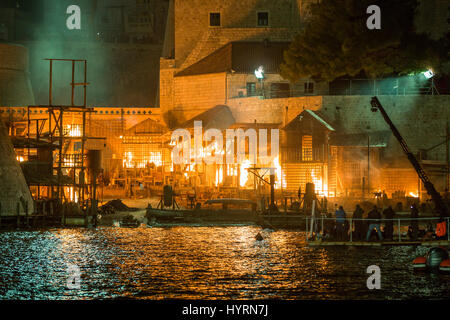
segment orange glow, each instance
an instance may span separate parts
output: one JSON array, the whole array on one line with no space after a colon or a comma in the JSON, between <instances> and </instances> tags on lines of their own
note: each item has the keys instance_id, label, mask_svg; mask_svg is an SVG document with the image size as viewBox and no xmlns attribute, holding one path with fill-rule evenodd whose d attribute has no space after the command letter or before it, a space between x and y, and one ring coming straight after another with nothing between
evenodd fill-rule
<instances>
[{"instance_id":1,"label":"orange glow","mask_svg":"<svg viewBox=\"0 0 450 320\"><path fill-rule=\"evenodd\" d=\"M221 166L216 169L215 185L216 187L223 182L223 167Z\"/></svg>"},{"instance_id":2,"label":"orange glow","mask_svg":"<svg viewBox=\"0 0 450 320\"><path fill-rule=\"evenodd\" d=\"M63 166L68 167L73 167L75 166L75 162L74 162L73 158L65 158L63 161Z\"/></svg>"},{"instance_id":3,"label":"orange glow","mask_svg":"<svg viewBox=\"0 0 450 320\"><path fill-rule=\"evenodd\" d=\"M70 201L75 202L77 203L78 201L78 195L76 191L74 193L74 191L73 187L67 187L69 188L65 188L67 193L68 193Z\"/></svg>"},{"instance_id":4,"label":"orange glow","mask_svg":"<svg viewBox=\"0 0 450 320\"><path fill-rule=\"evenodd\" d=\"M322 177L316 175L314 171L316 170L312 169L311 171L311 175L312 181L313 182L315 186L315 190L316 194L322 196L327 196L328 198L328 187L326 183L323 183L323 181Z\"/></svg>"},{"instance_id":5,"label":"orange glow","mask_svg":"<svg viewBox=\"0 0 450 320\"><path fill-rule=\"evenodd\" d=\"M16 159L17 161L22 162L24 161L24 158L21 156L17 156Z\"/></svg>"},{"instance_id":6,"label":"orange glow","mask_svg":"<svg viewBox=\"0 0 450 320\"><path fill-rule=\"evenodd\" d=\"M281 185L282 179L282 174L281 167L279 161L279 156L275 157L272 163L272 167L276 168L276 172L275 187L277 189L281 189L282 183Z\"/></svg>"},{"instance_id":7,"label":"orange glow","mask_svg":"<svg viewBox=\"0 0 450 320\"><path fill-rule=\"evenodd\" d=\"M243 187L245 186L248 180L248 168L252 167L251 166L250 160L247 159L241 164L240 169L240 186Z\"/></svg>"},{"instance_id":8,"label":"orange glow","mask_svg":"<svg viewBox=\"0 0 450 320\"><path fill-rule=\"evenodd\" d=\"M148 163L153 163L156 167L162 166L162 157L161 153L157 152L151 152L146 155L145 155L139 160L134 160L133 161L134 157L132 152L126 152L124 153L123 162L123 167L126 168L141 168L139 169L146 168L146 167Z\"/></svg>"},{"instance_id":9,"label":"orange glow","mask_svg":"<svg viewBox=\"0 0 450 320\"><path fill-rule=\"evenodd\" d=\"M81 137L82 133L81 132L80 125L67 125L66 130L63 131L67 131L67 135L70 137Z\"/></svg>"},{"instance_id":10,"label":"orange glow","mask_svg":"<svg viewBox=\"0 0 450 320\"><path fill-rule=\"evenodd\" d=\"M418 192L416 193L411 192L408 194L412 197L417 198L419 197Z\"/></svg>"}]
</instances>

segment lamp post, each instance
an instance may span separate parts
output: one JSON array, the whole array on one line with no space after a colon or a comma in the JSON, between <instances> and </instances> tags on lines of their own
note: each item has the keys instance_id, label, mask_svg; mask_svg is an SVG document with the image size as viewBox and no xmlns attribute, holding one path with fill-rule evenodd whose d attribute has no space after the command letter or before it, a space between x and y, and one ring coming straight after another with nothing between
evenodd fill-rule
<instances>
[{"instance_id":1,"label":"lamp post","mask_svg":"<svg viewBox=\"0 0 450 320\"><path fill-rule=\"evenodd\" d=\"M258 69L255 70L254 73L256 77L259 81L261 85L262 96L264 97L264 85L263 81L265 76L264 75L264 70L263 66L259 66Z\"/></svg>"}]
</instances>

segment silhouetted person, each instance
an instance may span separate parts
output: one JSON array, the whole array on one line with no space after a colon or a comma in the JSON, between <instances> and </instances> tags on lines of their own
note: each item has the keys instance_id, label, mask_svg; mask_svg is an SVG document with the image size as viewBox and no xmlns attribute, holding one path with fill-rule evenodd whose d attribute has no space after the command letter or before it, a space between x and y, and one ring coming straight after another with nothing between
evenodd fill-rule
<instances>
[{"instance_id":1,"label":"silhouetted person","mask_svg":"<svg viewBox=\"0 0 450 320\"><path fill-rule=\"evenodd\" d=\"M366 239L366 241L369 241L370 239L371 234L374 229L376 229L380 240L383 240L383 236L380 229L380 223L381 215L379 211L378 210L377 206L374 206L372 210L369 212L368 217L369 228L367 232Z\"/></svg>"},{"instance_id":2,"label":"silhouetted person","mask_svg":"<svg viewBox=\"0 0 450 320\"><path fill-rule=\"evenodd\" d=\"M397 202L396 206L395 207L395 212L403 212L403 206L401 202Z\"/></svg>"},{"instance_id":3,"label":"silhouetted person","mask_svg":"<svg viewBox=\"0 0 450 320\"><path fill-rule=\"evenodd\" d=\"M364 210L359 206L361 205L356 205L356 208L353 214L353 219L355 219L357 220L354 220L355 230L355 239L360 240L362 240L364 236L364 221L358 219L363 219Z\"/></svg>"},{"instance_id":4,"label":"silhouetted person","mask_svg":"<svg viewBox=\"0 0 450 320\"><path fill-rule=\"evenodd\" d=\"M418 236L419 229L419 225L418 220L416 220L419 216L419 212L417 208L416 204L412 204L411 209L411 219L414 219L412 220L411 221L411 232L410 236L412 240L417 240Z\"/></svg>"},{"instance_id":5,"label":"silhouetted person","mask_svg":"<svg viewBox=\"0 0 450 320\"><path fill-rule=\"evenodd\" d=\"M346 214L342 206L339 206L339 209L335 211L336 223L336 231L337 239L340 240L344 240L345 238L345 230Z\"/></svg>"},{"instance_id":6,"label":"silhouetted person","mask_svg":"<svg viewBox=\"0 0 450 320\"><path fill-rule=\"evenodd\" d=\"M322 204L321 208L323 213L326 213L328 208L328 201L326 197L325 196L322 200Z\"/></svg>"},{"instance_id":7,"label":"silhouetted person","mask_svg":"<svg viewBox=\"0 0 450 320\"><path fill-rule=\"evenodd\" d=\"M384 237L387 239L393 239L393 220L386 220L385 222L385 226ZM395 213L391 206L390 206L382 212L385 219L393 219Z\"/></svg>"}]
</instances>

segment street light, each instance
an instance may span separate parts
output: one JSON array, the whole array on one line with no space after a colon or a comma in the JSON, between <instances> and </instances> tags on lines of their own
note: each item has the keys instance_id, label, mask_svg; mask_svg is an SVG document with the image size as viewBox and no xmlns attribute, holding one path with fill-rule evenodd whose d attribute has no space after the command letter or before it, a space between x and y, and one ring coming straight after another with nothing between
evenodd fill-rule
<instances>
[{"instance_id":1,"label":"street light","mask_svg":"<svg viewBox=\"0 0 450 320\"><path fill-rule=\"evenodd\" d=\"M434 71L433 73L432 69L428 69L427 71L421 73L425 76L426 79L431 79L434 75Z\"/></svg>"},{"instance_id":2,"label":"street light","mask_svg":"<svg viewBox=\"0 0 450 320\"><path fill-rule=\"evenodd\" d=\"M264 96L264 86L263 81L265 76L264 75L264 70L263 66L259 66L258 69L255 70L254 73L256 77L260 82L261 84L262 92L263 98Z\"/></svg>"},{"instance_id":3,"label":"street light","mask_svg":"<svg viewBox=\"0 0 450 320\"><path fill-rule=\"evenodd\" d=\"M263 66L259 66L258 69L255 70L254 73L257 79L261 80L264 79L264 70Z\"/></svg>"}]
</instances>

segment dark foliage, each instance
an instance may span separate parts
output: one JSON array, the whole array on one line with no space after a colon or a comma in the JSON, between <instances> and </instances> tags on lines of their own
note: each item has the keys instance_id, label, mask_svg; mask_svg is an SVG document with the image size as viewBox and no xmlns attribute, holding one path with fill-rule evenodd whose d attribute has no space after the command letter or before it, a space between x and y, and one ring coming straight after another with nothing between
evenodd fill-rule
<instances>
[{"instance_id":1,"label":"dark foliage","mask_svg":"<svg viewBox=\"0 0 450 320\"><path fill-rule=\"evenodd\" d=\"M353 76L363 74L369 77L378 77L408 74L423 71L430 68L438 72L442 69L444 62L448 60L448 41L434 41L424 34L418 34L415 30L414 19L417 7L417 0L323 0L320 4L311 4L311 17L309 21L284 54L284 62L281 66L281 72L283 77L293 82L308 77L330 81L342 76ZM365 24L369 16L366 12L367 6L377 4L381 9L381 30L369 30Z\"/></svg>"}]
</instances>

